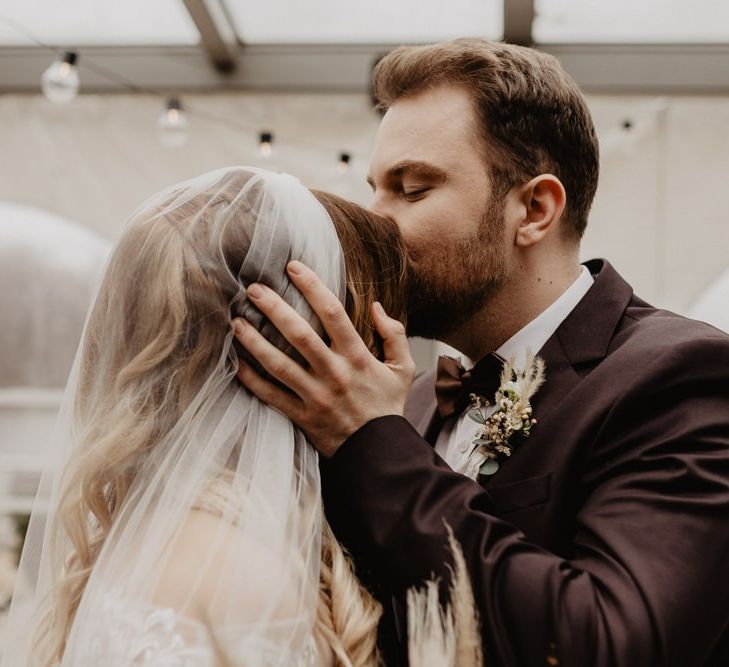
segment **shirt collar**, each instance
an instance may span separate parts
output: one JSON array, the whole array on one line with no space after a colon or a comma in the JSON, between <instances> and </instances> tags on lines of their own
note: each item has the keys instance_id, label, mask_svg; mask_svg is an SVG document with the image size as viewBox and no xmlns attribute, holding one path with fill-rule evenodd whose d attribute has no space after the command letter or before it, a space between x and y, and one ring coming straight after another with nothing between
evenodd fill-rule
<instances>
[{"instance_id":1,"label":"shirt collar","mask_svg":"<svg viewBox=\"0 0 729 667\"><path fill-rule=\"evenodd\" d=\"M529 350L535 354L539 351L585 295L593 284L594 280L588 268L583 265L580 273L576 280L546 309L530 322L517 332L495 351L498 355L507 360L515 358L515 365L522 368L526 367L526 361Z\"/></svg>"}]
</instances>

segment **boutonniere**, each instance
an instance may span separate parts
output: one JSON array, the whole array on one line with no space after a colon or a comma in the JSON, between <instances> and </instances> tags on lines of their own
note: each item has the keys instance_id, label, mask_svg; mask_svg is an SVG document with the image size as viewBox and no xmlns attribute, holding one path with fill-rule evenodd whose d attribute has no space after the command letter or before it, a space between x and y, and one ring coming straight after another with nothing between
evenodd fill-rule
<instances>
[{"instance_id":1,"label":"boutonniere","mask_svg":"<svg viewBox=\"0 0 729 667\"><path fill-rule=\"evenodd\" d=\"M512 438L518 434L528 437L536 420L532 416L530 400L545 380L544 360L528 352L526 369L514 368L514 359L505 361L500 379L500 385L495 394L494 401L495 411L488 411L493 405L483 397L471 394L471 406L466 414L480 425L476 438L471 442L475 446L470 455L467 470L474 479L478 474L491 475L498 471L501 461L511 455L513 447Z\"/></svg>"}]
</instances>

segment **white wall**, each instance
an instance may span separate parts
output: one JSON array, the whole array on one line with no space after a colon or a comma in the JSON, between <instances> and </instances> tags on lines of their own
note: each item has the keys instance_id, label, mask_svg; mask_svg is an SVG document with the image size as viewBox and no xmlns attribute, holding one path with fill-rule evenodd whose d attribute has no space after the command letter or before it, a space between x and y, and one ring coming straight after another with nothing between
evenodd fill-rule
<instances>
[{"instance_id":1,"label":"white wall","mask_svg":"<svg viewBox=\"0 0 729 667\"><path fill-rule=\"evenodd\" d=\"M602 147L601 180L583 247L582 257L604 256L610 259L643 298L657 305L684 313L703 289L720 275L729 260L729 98L638 98L628 99L599 97L591 99ZM632 118L634 126L630 131L621 130L622 119Z\"/></svg>"},{"instance_id":2,"label":"white wall","mask_svg":"<svg viewBox=\"0 0 729 667\"><path fill-rule=\"evenodd\" d=\"M331 190L365 204L370 193L363 179L378 120L365 95L287 95L222 94L188 96L183 100L206 114L223 116L230 125L222 127L195 116L190 117L189 142L183 149L165 149L156 138L156 123L163 101L145 96L81 96L67 107L55 107L39 96L0 96L0 199L29 203L87 225L109 238L114 238L127 215L148 195L168 184L226 164L259 164L298 175L306 185ZM685 312L700 292L729 264L729 186L729 98L671 98L595 96L589 98L602 144L602 177L584 244L582 257L607 256L634 286L638 295L658 305ZM271 129L277 136L274 158L262 162L257 147L257 132ZM337 153L345 149L354 155L351 172L343 177L336 169ZM620 123L631 118L633 128L625 132ZM418 353L425 360L428 347Z\"/></svg>"},{"instance_id":3,"label":"white wall","mask_svg":"<svg viewBox=\"0 0 729 667\"><path fill-rule=\"evenodd\" d=\"M207 114L222 117L236 127L222 126L191 115L188 144L181 149L167 149L159 143L155 124L165 101L145 96L80 96L67 107L54 106L41 97L0 95L0 198L33 204L85 224L113 239L128 215L149 195L169 184L221 166L236 164L258 164L297 175L308 186L327 188L360 200L367 197L368 188L365 182L366 160L377 124L377 115L371 110L366 97L357 95L318 96L236 95L192 96L183 100ZM276 147L272 159L262 161L258 148L258 131L271 129L275 133ZM355 154L350 176L343 179L337 168L337 155L343 149Z\"/></svg>"}]
</instances>

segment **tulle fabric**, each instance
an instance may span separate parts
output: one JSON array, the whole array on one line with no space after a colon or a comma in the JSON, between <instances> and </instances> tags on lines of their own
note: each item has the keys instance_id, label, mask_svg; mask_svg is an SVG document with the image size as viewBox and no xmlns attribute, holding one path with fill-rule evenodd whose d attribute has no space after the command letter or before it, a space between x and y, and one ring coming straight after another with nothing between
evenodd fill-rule
<instances>
[{"instance_id":1,"label":"tulle fabric","mask_svg":"<svg viewBox=\"0 0 729 667\"><path fill-rule=\"evenodd\" d=\"M230 657L233 665L243 656L248 667L295 664L297 657L310 655L319 586L322 514L317 454L288 419L250 394L235 380L236 360L233 332L228 321L214 366L190 388L189 394L161 404L163 431L154 433L126 470L132 482L97 556L70 630L61 665L87 665L91 658L109 660L124 652L104 638L107 630L120 627L119 618L137 618L135 609L170 614L180 629L194 618L194 644L207 646L200 655ZM238 167L219 170L171 187L149 200L132 216L124 235L161 218L177 226L197 264L215 281L226 284L230 317L243 316L280 348L293 355L292 348L246 299L245 289L253 280L267 283L321 333L321 326L304 299L287 279L285 265L293 258L307 263L342 300L345 283L342 251L329 215L295 177ZM114 428L102 420L107 406L102 393L114 366L113 357L134 333L134 322L122 321L123 304L91 317L105 317L105 340L89 340L89 319L72 369L31 520L10 615L2 667L37 665L38 624L53 608L56 591L73 548L59 516L59 499L69 492L69 472L80 456L90 456L89 428ZM132 270L112 254L104 281L146 280L146 276L123 275ZM225 240L231 231L245 236L240 266L224 254ZM83 372L90 344L96 352L92 375ZM165 386L165 380L151 368L144 381ZM138 252L164 252L141 245ZM236 229L252 216L256 223ZM140 312L137 317L154 317L154 313Z\"/></svg>"}]
</instances>

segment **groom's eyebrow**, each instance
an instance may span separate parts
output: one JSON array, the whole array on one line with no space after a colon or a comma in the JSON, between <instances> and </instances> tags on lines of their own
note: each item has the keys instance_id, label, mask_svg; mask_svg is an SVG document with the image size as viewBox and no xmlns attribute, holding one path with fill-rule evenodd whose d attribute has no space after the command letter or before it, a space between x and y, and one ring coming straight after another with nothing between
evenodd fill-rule
<instances>
[{"instance_id":1,"label":"groom's eyebrow","mask_svg":"<svg viewBox=\"0 0 729 667\"><path fill-rule=\"evenodd\" d=\"M389 168L385 173L383 180L388 183L402 179L405 175L412 175L428 179L434 181L442 182L446 180L446 172L432 164L424 161L404 160ZM366 180L370 186L375 189L374 179L369 175Z\"/></svg>"}]
</instances>

